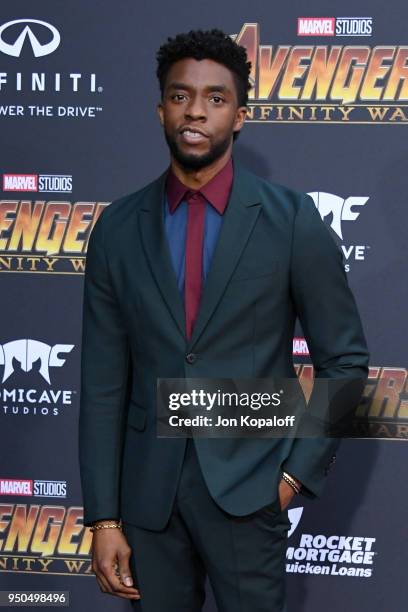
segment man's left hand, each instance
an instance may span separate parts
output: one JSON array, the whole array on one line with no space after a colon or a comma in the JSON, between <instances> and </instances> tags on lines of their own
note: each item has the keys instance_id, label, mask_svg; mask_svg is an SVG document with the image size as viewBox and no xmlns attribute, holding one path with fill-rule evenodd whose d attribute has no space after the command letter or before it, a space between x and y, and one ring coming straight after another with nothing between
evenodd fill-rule
<instances>
[{"instance_id":1,"label":"man's left hand","mask_svg":"<svg viewBox=\"0 0 408 612\"><path fill-rule=\"evenodd\" d=\"M294 489L282 478L279 484L279 499L282 512L288 506L295 494Z\"/></svg>"}]
</instances>

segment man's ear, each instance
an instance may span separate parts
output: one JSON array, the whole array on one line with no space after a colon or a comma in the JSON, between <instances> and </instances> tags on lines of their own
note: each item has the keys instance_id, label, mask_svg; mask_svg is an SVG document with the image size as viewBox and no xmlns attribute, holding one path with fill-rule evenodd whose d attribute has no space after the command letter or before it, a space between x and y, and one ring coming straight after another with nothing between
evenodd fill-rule
<instances>
[{"instance_id":1,"label":"man's ear","mask_svg":"<svg viewBox=\"0 0 408 612\"><path fill-rule=\"evenodd\" d=\"M235 132L239 132L242 128L245 121L246 116L248 109L246 106L242 106L237 108L233 131Z\"/></svg>"},{"instance_id":2,"label":"man's ear","mask_svg":"<svg viewBox=\"0 0 408 612\"><path fill-rule=\"evenodd\" d=\"M157 106L157 111L161 125L163 126L164 124L164 120L163 116L164 112L162 103L160 101Z\"/></svg>"}]
</instances>

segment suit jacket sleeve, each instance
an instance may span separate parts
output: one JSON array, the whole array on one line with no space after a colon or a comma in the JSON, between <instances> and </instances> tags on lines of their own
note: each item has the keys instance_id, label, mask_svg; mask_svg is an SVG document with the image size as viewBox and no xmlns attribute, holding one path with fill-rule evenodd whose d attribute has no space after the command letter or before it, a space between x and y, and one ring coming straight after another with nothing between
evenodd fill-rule
<instances>
[{"instance_id":1,"label":"suit jacket sleeve","mask_svg":"<svg viewBox=\"0 0 408 612\"><path fill-rule=\"evenodd\" d=\"M348 285L342 254L320 216L311 197L304 194L296 216L293 233L291 271L291 287L292 297L309 349L315 372L315 379L342 379L351 389L346 394L349 412L358 405L367 379L369 358L365 337L354 297ZM335 459L335 452L340 442L338 438L322 437L316 438L296 438L289 456L283 465L284 469L302 482L304 494L311 497L321 496L330 464ZM322 414L322 395L315 385L308 404L307 413L320 418ZM339 398L339 380L335 380L336 392Z\"/></svg>"},{"instance_id":2,"label":"suit jacket sleeve","mask_svg":"<svg viewBox=\"0 0 408 612\"><path fill-rule=\"evenodd\" d=\"M108 262L104 242L105 209L97 220L90 237L86 261L83 300L81 365L81 393L79 427L79 463L84 506L84 524L89 525L97 519L119 518L120 466L130 358L128 337L111 281Z\"/></svg>"}]
</instances>

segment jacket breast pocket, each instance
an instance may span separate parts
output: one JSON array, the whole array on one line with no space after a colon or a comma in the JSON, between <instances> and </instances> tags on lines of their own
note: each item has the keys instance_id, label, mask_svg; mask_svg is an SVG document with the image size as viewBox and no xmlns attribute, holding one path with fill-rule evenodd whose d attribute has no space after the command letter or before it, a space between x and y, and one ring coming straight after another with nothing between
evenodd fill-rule
<instances>
[{"instance_id":1,"label":"jacket breast pocket","mask_svg":"<svg viewBox=\"0 0 408 612\"><path fill-rule=\"evenodd\" d=\"M233 275L231 277L231 282L250 280L254 280L269 277L269 279L275 278L278 279L280 275L280 269L279 262L275 260L271 261L266 261L265 258L263 262L247 262L239 264Z\"/></svg>"},{"instance_id":2,"label":"jacket breast pocket","mask_svg":"<svg viewBox=\"0 0 408 612\"><path fill-rule=\"evenodd\" d=\"M144 409L133 400L131 398L129 405L128 413L127 418L127 425L137 430L142 431L146 428L146 418L147 417L146 410Z\"/></svg>"}]
</instances>

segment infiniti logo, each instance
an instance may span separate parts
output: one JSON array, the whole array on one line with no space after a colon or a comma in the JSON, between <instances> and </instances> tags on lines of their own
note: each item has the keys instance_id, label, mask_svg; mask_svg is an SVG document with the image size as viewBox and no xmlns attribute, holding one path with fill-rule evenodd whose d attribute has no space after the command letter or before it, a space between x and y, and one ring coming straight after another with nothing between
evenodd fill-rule
<instances>
[{"instance_id":1,"label":"infiniti logo","mask_svg":"<svg viewBox=\"0 0 408 612\"><path fill-rule=\"evenodd\" d=\"M15 57L20 57L26 38L28 38L35 58L50 54L58 48L61 38L57 29L49 23L40 20L32 19L18 19L3 24L0 28L0 51L8 55ZM18 36L14 43L7 43L3 38L3 33L16 24L30 24L38 24L46 28L52 35L52 40L46 43L41 43L35 35L29 25L26 25Z\"/></svg>"}]
</instances>

